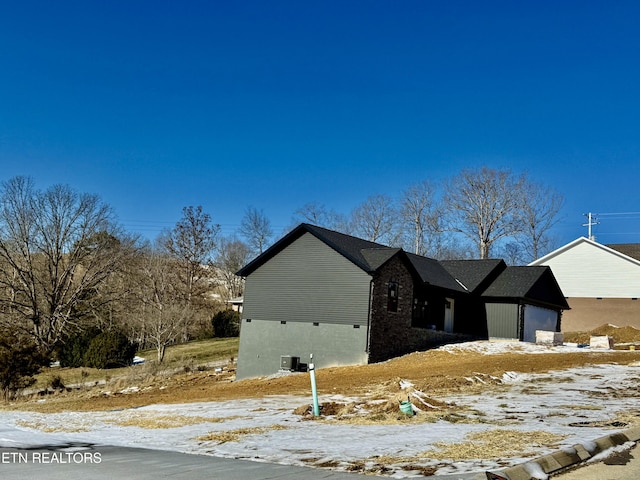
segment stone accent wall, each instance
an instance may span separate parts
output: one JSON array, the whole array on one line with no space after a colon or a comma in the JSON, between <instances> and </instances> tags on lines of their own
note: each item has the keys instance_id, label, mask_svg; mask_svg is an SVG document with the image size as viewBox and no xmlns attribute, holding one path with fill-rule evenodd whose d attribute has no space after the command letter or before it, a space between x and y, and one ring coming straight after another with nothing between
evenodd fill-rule
<instances>
[{"instance_id":1,"label":"stone accent wall","mask_svg":"<svg viewBox=\"0 0 640 480\"><path fill-rule=\"evenodd\" d=\"M406 266L400 258L394 257L384 266L380 269L373 279L369 352L369 362L374 363L419 350L423 350L448 343L454 343L470 340L469 336L457 334L449 334L443 331L412 327L412 308L414 293L414 281ZM387 308L388 285L391 280L399 284L398 305L397 312L390 312Z\"/></svg>"}]
</instances>

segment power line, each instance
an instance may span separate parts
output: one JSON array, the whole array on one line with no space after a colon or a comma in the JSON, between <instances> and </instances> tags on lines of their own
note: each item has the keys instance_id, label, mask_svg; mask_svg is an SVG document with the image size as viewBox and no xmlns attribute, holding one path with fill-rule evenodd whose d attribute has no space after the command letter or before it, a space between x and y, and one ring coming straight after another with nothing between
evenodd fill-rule
<instances>
[{"instance_id":1,"label":"power line","mask_svg":"<svg viewBox=\"0 0 640 480\"><path fill-rule=\"evenodd\" d=\"M600 224L599 217L607 217L611 220L635 220L640 219L640 212L615 212L597 213L588 212L590 213L582 214L588 218L587 223L581 225L588 227L588 238L591 240L595 240L595 236L593 233L592 227ZM635 232L607 232L606 235L629 235L636 234Z\"/></svg>"},{"instance_id":2,"label":"power line","mask_svg":"<svg viewBox=\"0 0 640 480\"><path fill-rule=\"evenodd\" d=\"M617 213L600 213L596 215L603 216L607 216L626 215L640 215L640 212L621 212Z\"/></svg>"}]
</instances>

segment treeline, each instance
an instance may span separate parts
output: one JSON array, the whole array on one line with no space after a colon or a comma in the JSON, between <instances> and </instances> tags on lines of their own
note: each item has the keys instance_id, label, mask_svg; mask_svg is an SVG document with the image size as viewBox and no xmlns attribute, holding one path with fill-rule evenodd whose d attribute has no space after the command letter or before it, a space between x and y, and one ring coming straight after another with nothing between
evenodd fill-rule
<instances>
[{"instance_id":1,"label":"treeline","mask_svg":"<svg viewBox=\"0 0 640 480\"><path fill-rule=\"evenodd\" d=\"M508 170L499 170L484 167L476 169L464 169L452 178L439 183L426 180L409 185L397 199L384 194L374 194L348 213L328 209L321 203L308 203L295 212L294 223L307 222L391 246L401 247L408 251L438 259L503 258L510 264L525 264L549 252L555 245L552 231L563 203L562 195L551 188L532 180L525 174L515 174Z\"/></svg>"},{"instance_id":2,"label":"treeline","mask_svg":"<svg viewBox=\"0 0 640 480\"><path fill-rule=\"evenodd\" d=\"M219 228L200 207L185 207L181 218L172 229L164 231L154 242L143 241L118 227L111 208L94 195L79 193L67 186L56 185L44 190L36 190L32 178L16 177L3 183L0 192L0 385L6 398L13 392L28 385L30 376L42 365L54 359L74 359L88 366L109 367L124 361L117 356L119 351L155 347L158 361L163 360L166 347L174 343L212 336L238 334L228 317L222 324L216 313L225 309L224 300L242 293L242 282L232 274L247 262L251 250L243 242L219 238ZM78 338L84 342L77 348Z\"/></svg>"},{"instance_id":3,"label":"treeline","mask_svg":"<svg viewBox=\"0 0 640 480\"><path fill-rule=\"evenodd\" d=\"M238 334L238 315L227 312L227 300L243 294L243 280L234 273L269 246L275 236L269 220L261 209L247 208L237 236L221 237L220 228L201 207L187 206L175 226L162 232L154 241L146 241L119 226L110 207L96 195L81 193L61 184L39 191L29 177L15 177L3 183L0 192L0 387L6 397L29 384L31 375L48 362L57 358L67 364L109 367L125 362L118 354L126 350L129 358L136 348L155 348L158 362L163 362L166 346L194 339ZM514 263L531 260L547 252L551 245L551 232L563 200L557 192L509 171L483 168L463 171L439 186L427 180L408 187L397 200L385 195L372 195L348 214L328 210L320 204L310 203L295 211L294 223L307 222L435 258L486 258L494 254Z\"/></svg>"}]
</instances>

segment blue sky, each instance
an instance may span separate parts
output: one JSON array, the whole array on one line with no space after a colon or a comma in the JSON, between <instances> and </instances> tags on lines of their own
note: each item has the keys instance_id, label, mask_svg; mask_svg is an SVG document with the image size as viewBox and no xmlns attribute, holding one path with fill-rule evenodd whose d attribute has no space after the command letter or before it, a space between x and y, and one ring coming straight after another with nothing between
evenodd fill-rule
<instances>
[{"instance_id":1,"label":"blue sky","mask_svg":"<svg viewBox=\"0 0 640 480\"><path fill-rule=\"evenodd\" d=\"M40 188L63 182L80 191L99 194L115 211L126 228L153 238L161 228L175 225L184 206L201 204L226 235L235 231L247 206L264 210L278 234L290 225L294 210L311 201L345 213L374 193L398 196L409 184L426 179L440 182L467 168L487 166L523 172L563 193L566 202L556 232L562 244L586 234L584 213L638 213L638 182L640 171L640 6L637 2L351 1L108 1L0 2L0 179L29 174ZM602 215L595 232L602 243L640 242L640 214L619 216Z\"/></svg>"}]
</instances>

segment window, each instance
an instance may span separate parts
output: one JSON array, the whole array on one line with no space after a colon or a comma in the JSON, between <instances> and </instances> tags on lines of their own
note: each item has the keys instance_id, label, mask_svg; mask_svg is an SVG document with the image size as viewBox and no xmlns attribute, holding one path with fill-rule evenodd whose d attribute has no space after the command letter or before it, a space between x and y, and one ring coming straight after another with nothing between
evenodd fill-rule
<instances>
[{"instance_id":1,"label":"window","mask_svg":"<svg viewBox=\"0 0 640 480\"><path fill-rule=\"evenodd\" d=\"M387 310L390 312L398 312L398 291L399 287L397 282L392 280L388 282L388 293Z\"/></svg>"},{"instance_id":2,"label":"window","mask_svg":"<svg viewBox=\"0 0 640 480\"><path fill-rule=\"evenodd\" d=\"M425 299L414 297L413 301L412 322L412 327L423 328L428 328L428 301Z\"/></svg>"}]
</instances>

